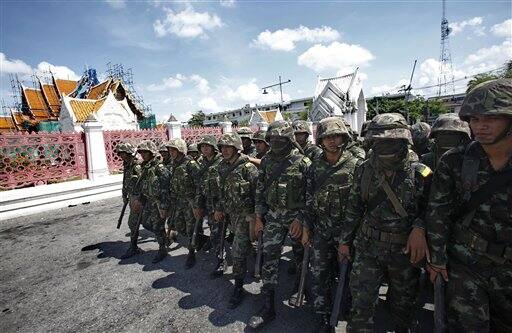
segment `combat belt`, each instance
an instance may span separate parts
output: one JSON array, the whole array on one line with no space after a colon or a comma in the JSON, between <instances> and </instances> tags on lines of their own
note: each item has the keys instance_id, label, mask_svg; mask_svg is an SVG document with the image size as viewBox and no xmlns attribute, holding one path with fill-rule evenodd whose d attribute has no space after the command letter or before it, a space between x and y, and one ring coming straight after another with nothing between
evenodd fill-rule
<instances>
[{"instance_id":1,"label":"combat belt","mask_svg":"<svg viewBox=\"0 0 512 333\"><path fill-rule=\"evenodd\" d=\"M406 245L409 235L408 233L397 233L385 232L371 227L366 225L363 225L360 230L363 235L371 239L376 240L380 242L401 245Z\"/></svg>"}]
</instances>

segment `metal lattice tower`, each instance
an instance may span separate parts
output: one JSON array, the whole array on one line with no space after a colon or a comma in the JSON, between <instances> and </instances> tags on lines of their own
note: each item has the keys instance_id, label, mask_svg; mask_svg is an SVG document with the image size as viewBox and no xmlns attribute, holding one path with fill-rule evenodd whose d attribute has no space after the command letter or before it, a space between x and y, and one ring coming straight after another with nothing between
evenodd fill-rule
<instances>
[{"instance_id":1,"label":"metal lattice tower","mask_svg":"<svg viewBox=\"0 0 512 333\"><path fill-rule=\"evenodd\" d=\"M439 64L438 93L438 97L451 91L455 95L454 77L453 72L453 68L450 49L449 44L449 35L451 31L448 21L446 17L446 0L443 0L442 5L441 37L440 55L439 60L440 66Z\"/></svg>"}]
</instances>

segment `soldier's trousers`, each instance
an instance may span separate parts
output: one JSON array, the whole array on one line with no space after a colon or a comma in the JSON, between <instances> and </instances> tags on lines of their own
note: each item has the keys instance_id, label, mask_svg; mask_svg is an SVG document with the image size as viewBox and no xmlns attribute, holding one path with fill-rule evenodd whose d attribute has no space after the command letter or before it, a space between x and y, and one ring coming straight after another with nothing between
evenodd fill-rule
<instances>
[{"instance_id":1,"label":"soldier's trousers","mask_svg":"<svg viewBox=\"0 0 512 333\"><path fill-rule=\"evenodd\" d=\"M476 332L480 333L491 332L512 332L512 265L510 261L501 265L492 263L483 267L479 265L470 267L451 259L448 269L449 279L446 289L447 313L447 318L450 332Z\"/></svg>"},{"instance_id":2,"label":"soldier's trousers","mask_svg":"<svg viewBox=\"0 0 512 333\"><path fill-rule=\"evenodd\" d=\"M221 238L222 229L221 227L221 223L216 222L214 219L214 213L212 212L213 213L208 213L208 223L210 230L210 237L211 247L214 254L218 257L220 252Z\"/></svg>"},{"instance_id":3,"label":"soldier's trousers","mask_svg":"<svg viewBox=\"0 0 512 333\"><path fill-rule=\"evenodd\" d=\"M235 279L242 279L245 277L247 270L247 258L250 253L251 245L249 231L249 225L251 218L253 218L252 214L229 214L229 219L234 236L232 247L233 267L233 275ZM220 223L219 228L220 230Z\"/></svg>"},{"instance_id":4,"label":"soldier's trousers","mask_svg":"<svg viewBox=\"0 0 512 333\"><path fill-rule=\"evenodd\" d=\"M263 259L262 272L263 290L274 290L278 283L278 276L279 264L283 245L289 232L289 228L294 218L290 211L283 210L277 211L269 211L265 216L265 224L263 234ZM299 273L302 266L302 258L301 253L303 251L294 251L294 255L296 260L297 270ZM299 249L298 240L294 240L296 249Z\"/></svg>"},{"instance_id":5,"label":"soldier's trousers","mask_svg":"<svg viewBox=\"0 0 512 333\"><path fill-rule=\"evenodd\" d=\"M171 221L174 225L175 230L179 233L188 237L189 242L190 242L193 234L195 222L192 205L187 201L183 202L178 202L174 207L175 210Z\"/></svg>"},{"instance_id":6,"label":"soldier's trousers","mask_svg":"<svg viewBox=\"0 0 512 333\"><path fill-rule=\"evenodd\" d=\"M165 244L165 222L160 216L157 204L156 203L152 204L147 204L142 213L141 222L144 228L154 233L157 241L159 245ZM132 234L134 234L136 225L136 218L132 219L129 219L129 223Z\"/></svg>"},{"instance_id":7,"label":"soldier's trousers","mask_svg":"<svg viewBox=\"0 0 512 333\"><path fill-rule=\"evenodd\" d=\"M366 239L357 241L352 272L350 279L350 289L352 296L352 309L350 319L347 326L347 332L373 332L375 308L378 303L380 286L385 280L388 285L386 297L391 316L396 326L404 328L411 327L418 290L420 270L410 264L409 257L402 252L403 246L386 244Z\"/></svg>"},{"instance_id":8,"label":"soldier's trousers","mask_svg":"<svg viewBox=\"0 0 512 333\"><path fill-rule=\"evenodd\" d=\"M338 244L332 237L326 238L319 234L314 234L313 239L313 253L311 262L312 280L313 305L316 313L325 315L330 314L332 307L331 291L334 285L337 268L337 250Z\"/></svg>"}]
</instances>

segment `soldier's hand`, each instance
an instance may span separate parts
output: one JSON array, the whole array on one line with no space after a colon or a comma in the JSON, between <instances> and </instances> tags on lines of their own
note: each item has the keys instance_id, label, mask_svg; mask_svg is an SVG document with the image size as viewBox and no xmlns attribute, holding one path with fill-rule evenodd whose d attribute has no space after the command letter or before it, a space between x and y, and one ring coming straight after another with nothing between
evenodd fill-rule
<instances>
[{"instance_id":1,"label":"soldier's hand","mask_svg":"<svg viewBox=\"0 0 512 333\"><path fill-rule=\"evenodd\" d=\"M351 259L350 254L350 248L348 245L340 244L338 248L338 252L339 260L342 261L345 259L349 260Z\"/></svg>"},{"instance_id":2,"label":"soldier's hand","mask_svg":"<svg viewBox=\"0 0 512 333\"><path fill-rule=\"evenodd\" d=\"M130 201L130 208L133 212L138 213L139 213L142 208L142 204L138 198L134 197L132 197L132 199Z\"/></svg>"},{"instance_id":3,"label":"soldier's hand","mask_svg":"<svg viewBox=\"0 0 512 333\"><path fill-rule=\"evenodd\" d=\"M434 265L429 263L426 268L429 274L430 281L434 284L438 274L441 274L444 280L448 282L448 275L447 271L446 266L442 266Z\"/></svg>"},{"instance_id":4,"label":"soldier's hand","mask_svg":"<svg viewBox=\"0 0 512 333\"><path fill-rule=\"evenodd\" d=\"M169 214L168 210L160 209L159 208L159 212L161 219L168 219L166 218L170 215Z\"/></svg>"},{"instance_id":5,"label":"soldier's hand","mask_svg":"<svg viewBox=\"0 0 512 333\"><path fill-rule=\"evenodd\" d=\"M220 211L215 211L214 214L214 218L215 222L219 222L223 220L224 218L224 213Z\"/></svg>"},{"instance_id":6,"label":"soldier's hand","mask_svg":"<svg viewBox=\"0 0 512 333\"><path fill-rule=\"evenodd\" d=\"M309 228L305 227L304 227L302 231L302 237L301 242L304 248L305 247L309 247L311 244L310 236L310 232Z\"/></svg>"},{"instance_id":7,"label":"soldier's hand","mask_svg":"<svg viewBox=\"0 0 512 333\"><path fill-rule=\"evenodd\" d=\"M257 215L256 215L255 219L254 232L256 237L254 238L257 238L260 232L263 232L264 226L263 221L261 216Z\"/></svg>"},{"instance_id":8,"label":"soldier's hand","mask_svg":"<svg viewBox=\"0 0 512 333\"><path fill-rule=\"evenodd\" d=\"M299 239L301 237L302 231L302 226L300 222L296 217L291 224L289 229L289 233L291 237L295 239Z\"/></svg>"},{"instance_id":9,"label":"soldier's hand","mask_svg":"<svg viewBox=\"0 0 512 333\"><path fill-rule=\"evenodd\" d=\"M204 209L200 208L194 208L193 211L194 217L195 219L199 219L203 217L204 215Z\"/></svg>"},{"instance_id":10,"label":"soldier's hand","mask_svg":"<svg viewBox=\"0 0 512 333\"><path fill-rule=\"evenodd\" d=\"M414 227L409 236L404 253L410 254L410 263L415 264L422 260L426 256L428 260L430 260L430 256L427 244L424 230L419 228Z\"/></svg>"}]
</instances>

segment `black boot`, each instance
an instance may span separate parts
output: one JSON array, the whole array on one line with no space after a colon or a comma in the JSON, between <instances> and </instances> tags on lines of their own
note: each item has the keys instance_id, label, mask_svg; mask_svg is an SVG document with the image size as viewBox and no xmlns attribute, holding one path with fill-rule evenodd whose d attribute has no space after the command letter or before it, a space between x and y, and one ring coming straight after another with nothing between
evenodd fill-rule
<instances>
[{"instance_id":1,"label":"black boot","mask_svg":"<svg viewBox=\"0 0 512 333\"><path fill-rule=\"evenodd\" d=\"M244 295L243 283L243 279L235 279L235 284L233 292L229 300L228 307L230 309L235 309L243 300L245 293Z\"/></svg>"},{"instance_id":2,"label":"black boot","mask_svg":"<svg viewBox=\"0 0 512 333\"><path fill-rule=\"evenodd\" d=\"M218 278L222 276L224 272L224 266L225 264L223 260L217 259L217 261L216 265L214 269L210 274L210 278L213 279L214 279Z\"/></svg>"},{"instance_id":3,"label":"black boot","mask_svg":"<svg viewBox=\"0 0 512 333\"><path fill-rule=\"evenodd\" d=\"M142 253L142 251L137 245L137 238L133 237L132 236L130 246L127 250L121 257L121 259L126 259L138 254Z\"/></svg>"},{"instance_id":4,"label":"black boot","mask_svg":"<svg viewBox=\"0 0 512 333\"><path fill-rule=\"evenodd\" d=\"M324 333L334 333L335 331L335 327L332 327L330 324L330 316L326 314L323 314L321 317L319 324L315 332Z\"/></svg>"},{"instance_id":5,"label":"black boot","mask_svg":"<svg viewBox=\"0 0 512 333\"><path fill-rule=\"evenodd\" d=\"M155 264L161 261L167 256L167 252L165 248L165 246L161 245L157 253L151 262Z\"/></svg>"},{"instance_id":6,"label":"black boot","mask_svg":"<svg viewBox=\"0 0 512 333\"><path fill-rule=\"evenodd\" d=\"M257 329L261 328L266 325L274 319L275 319L275 304L274 306L275 298L275 294L274 290L267 290L264 295L265 299L264 304L258 313L250 318L249 323L249 327L253 329Z\"/></svg>"},{"instance_id":7,"label":"black boot","mask_svg":"<svg viewBox=\"0 0 512 333\"><path fill-rule=\"evenodd\" d=\"M189 253L186 260L185 264L185 268L188 269L192 268L195 264L196 261L195 256L195 250L193 249L189 249Z\"/></svg>"}]
</instances>

